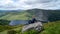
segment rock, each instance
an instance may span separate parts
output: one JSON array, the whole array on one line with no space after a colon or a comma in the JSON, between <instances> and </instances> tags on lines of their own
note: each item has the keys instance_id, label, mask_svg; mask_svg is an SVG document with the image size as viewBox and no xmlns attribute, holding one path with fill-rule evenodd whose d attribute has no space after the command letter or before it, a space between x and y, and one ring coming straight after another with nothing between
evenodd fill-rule
<instances>
[{"instance_id":1,"label":"rock","mask_svg":"<svg viewBox=\"0 0 60 34\"><path fill-rule=\"evenodd\" d=\"M33 29L39 31L41 31L43 26L41 22L37 22L35 23L23 26L22 31L23 32L28 31L26 30Z\"/></svg>"}]
</instances>

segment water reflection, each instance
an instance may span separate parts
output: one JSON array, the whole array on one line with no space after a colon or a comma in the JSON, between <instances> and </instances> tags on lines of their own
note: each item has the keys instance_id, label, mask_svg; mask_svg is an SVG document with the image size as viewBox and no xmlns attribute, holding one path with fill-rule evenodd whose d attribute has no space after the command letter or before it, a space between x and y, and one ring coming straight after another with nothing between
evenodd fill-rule
<instances>
[{"instance_id":1,"label":"water reflection","mask_svg":"<svg viewBox=\"0 0 60 34\"><path fill-rule=\"evenodd\" d=\"M13 20L8 24L13 26L16 25L24 24L28 23L28 20Z\"/></svg>"}]
</instances>

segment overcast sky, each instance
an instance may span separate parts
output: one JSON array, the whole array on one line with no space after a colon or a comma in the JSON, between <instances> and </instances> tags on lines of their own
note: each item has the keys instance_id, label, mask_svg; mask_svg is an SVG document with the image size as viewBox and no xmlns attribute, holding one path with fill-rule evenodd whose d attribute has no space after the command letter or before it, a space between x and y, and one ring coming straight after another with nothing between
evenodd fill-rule
<instances>
[{"instance_id":1,"label":"overcast sky","mask_svg":"<svg viewBox=\"0 0 60 34\"><path fill-rule=\"evenodd\" d=\"M0 10L12 10L23 9L24 10L36 8L43 9L50 9L55 10L56 9L60 9L60 0L0 0Z\"/></svg>"}]
</instances>

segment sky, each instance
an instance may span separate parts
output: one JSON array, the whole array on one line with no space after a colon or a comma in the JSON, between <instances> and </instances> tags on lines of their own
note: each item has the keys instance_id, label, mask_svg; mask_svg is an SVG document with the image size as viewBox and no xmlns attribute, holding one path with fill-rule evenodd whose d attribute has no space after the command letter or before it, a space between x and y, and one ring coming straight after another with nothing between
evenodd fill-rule
<instances>
[{"instance_id":1,"label":"sky","mask_svg":"<svg viewBox=\"0 0 60 34\"><path fill-rule=\"evenodd\" d=\"M0 10L20 10L20 9L24 10L37 8L40 9L48 9L53 10L60 9L60 0L0 0Z\"/></svg>"}]
</instances>

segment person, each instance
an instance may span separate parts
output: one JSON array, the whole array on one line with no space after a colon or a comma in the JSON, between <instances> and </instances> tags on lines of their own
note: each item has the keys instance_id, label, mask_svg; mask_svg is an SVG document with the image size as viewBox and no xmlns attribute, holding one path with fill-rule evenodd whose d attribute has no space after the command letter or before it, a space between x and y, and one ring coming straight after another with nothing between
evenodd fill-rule
<instances>
[{"instance_id":1,"label":"person","mask_svg":"<svg viewBox=\"0 0 60 34\"><path fill-rule=\"evenodd\" d=\"M29 20L28 22L29 24L37 22L36 18L33 16L32 20Z\"/></svg>"},{"instance_id":2,"label":"person","mask_svg":"<svg viewBox=\"0 0 60 34\"><path fill-rule=\"evenodd\" d=\"M31 23L34 23L38 21L34 18L32 18Z\"/></svg>"},{"instance_id":3,"label":"person","mask_svg":"<svg viewBox=\"0 0 60 34\"><path fill-rule=\"evenodd\" d=\"M29 19L28 24L31 24L32 21L30 20Z\"/></svg>"}]
</instances>

